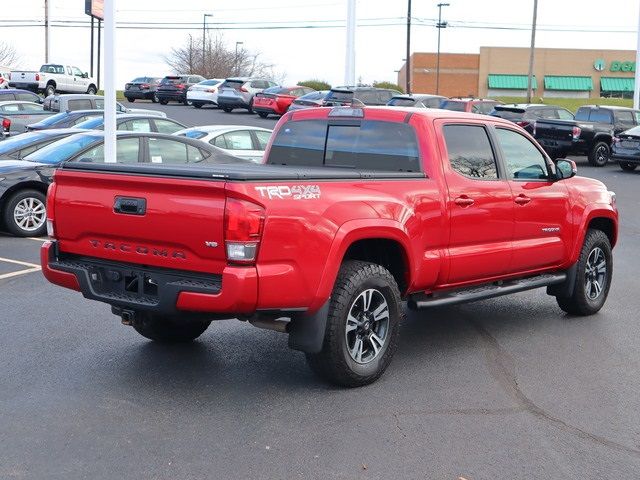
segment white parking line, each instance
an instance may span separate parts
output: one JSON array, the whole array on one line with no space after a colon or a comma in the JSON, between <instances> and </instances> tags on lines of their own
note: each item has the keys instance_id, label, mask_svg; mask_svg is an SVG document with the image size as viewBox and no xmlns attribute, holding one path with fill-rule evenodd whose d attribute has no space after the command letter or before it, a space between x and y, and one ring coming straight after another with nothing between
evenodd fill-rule
<instances>
[{"instance_id":1,"label":"white parking line","mask_svg":"<svg viewBox=\"0 0 640 480\"><path fill-rule=\"evenodd\" d=\"M42 243L48 240L46 239L48 238L31 237L24 237L27 239L35 241L42 242Z\"/></svg>"},{"instance_id":2,"label":"white parking line","mask_svg":"<svg viewBox=\"0 0 640 480\"><path fill-rule=\"evenodd\" d=\"M32 263L15 260L2 257L0 257L0 261L16 264L33 268L40 268L40 265L34 264Z\"/></svg>"},{"instance_id":3,"label":"white parking line","mask_svg":"<svg viewBox=\"0 0 640 480\"><path fill-rule=\"evenodd\" d=\"M17 276L40 271L42 268L38 266L31 268L17 271L4 274L0 274L0 280L1 280Z\"/></svg>"}]
</instances>

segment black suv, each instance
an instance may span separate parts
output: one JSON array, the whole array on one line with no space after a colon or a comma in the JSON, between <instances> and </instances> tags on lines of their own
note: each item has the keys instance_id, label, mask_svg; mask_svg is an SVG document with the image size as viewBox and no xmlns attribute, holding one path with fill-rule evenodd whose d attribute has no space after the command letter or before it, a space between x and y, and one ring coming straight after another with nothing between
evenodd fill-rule
<instances>
[{"instance_id":1,"label":"black suv","mask_svg":"<svg viewBox=\"0 0 640 480\"><path fill-rule=\"evenodd\" d=\"M506 104L502 105L496 105L489 115L499 117L513 122L524 128L528 133L533 134L534 124L537 120L546 119L573 120L574 116L570 111L558 106L542 104Z\"/></svg>"},{"instance_id":2,"label":"black suv","mask_svg":"<svg viewBox=\"0 0 640 480\"><path fill-rule=\"evenodd\" d=\"M158 99L156 94L159 83L162 79L153 77L138 77L125 85L124 95L129 102L133 102L137 99L143 99L152 100L153 103L157 103Z\"/></svg>"},{"instance_id":3,"label":"black suv","mask_svg":"<svg viewBox=\"0 0 640 480\"><path fill-rule=\"evenodd\" d=\"M350 105L354 102L369 105L384 106L395 96L402 94L396 90L371 87L337 87L331 89L322 102L322 106L335 106Z\"/></svg>"},{"instance_id":4,"label":"black suv","mask_svg":"<svg viewBox=\"0 0 640 480\"><path fill-rule=\"evenodd\" d=\"M156 97L160 104L165 105L170 101L176 101L188 105L187 94L187 90L193 85L205 80L205 78L199 75L170 75L163 78L157 88L156 93Z\"/></svg>"}]
</instances>

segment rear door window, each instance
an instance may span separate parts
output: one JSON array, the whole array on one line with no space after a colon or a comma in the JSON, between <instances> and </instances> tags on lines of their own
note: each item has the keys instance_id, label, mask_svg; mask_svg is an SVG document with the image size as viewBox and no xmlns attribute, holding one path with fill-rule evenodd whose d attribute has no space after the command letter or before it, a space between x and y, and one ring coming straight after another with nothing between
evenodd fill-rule
<instances>
[{"instance_id":1,"label":"rear door window","mask_svg":"<svg viewBox=\"0 0 640 480\"><path fill-rule=\"evenodd\" d=\"M627 129L633 127L635 124L634 117L631 111L614 111L615 123Z\"/></svg>"},{"instance_id":2,"label":"rear door window","mask_svg":"<svg viewBox=\"0 0 640 480\"><path fill-rule=\"evenodd\" d=\"M574 115L570 112L566 110L562 109L558 109L557 112L558 118L562 120L572 120L574 119Z\"/></svg>"},{"instance_id":3,"label":"rear door window","mask_svg":"<svg viewBox=\"0 0 640 480\"><path fill-rule=\"evenodd\" d=\"M39 112L43 112L43 110L41 106L35 104L27 103L25 104L21 104L21 108L23 111L32 113Z\"/></svg>"},{"instance_id":4,"label":"rear door window","mask_svg":"<svg viewBox=\"0 0 640 480\"><path fill-rule=\"evenodd\" d=\"M476 180L494 180L498 178L497 166L493 150L487 133L484 127L477 125L444 125L443 130L450 164L453 170L466 177Z\"/></svg>"},{"instance_id":5,"label":"rear door window","mask_svg":"<svg viewBox=\"0 0 640 480\"><path fill-rule=\"evenodd\" d=\"M154 119L155 124L158 132L168 134L172 134L178 131L183 129L184 127L168 120Z\"/></svg>"},{"instance_id":6,"label":"rear door window","mask_svg":"<svg viewBox=\"0 0 640 480\"><path fill-rule=\"evenodd\" d=\"M181 142L167 139L157 138L149 138L149 151L151 163L178 164L183 164L188 163L187 149L185 144Z\"/></svg>"},{"instance_id":7,"label":"rear door window","mask_svg":"<svg viewBox=\"0 0 640 480\"><path fill-rule=\"evenodd\" d=\"M68 111L83 110L92 109L93 107L91 100L87 99L72 99L68 101Z\"/></svg>"},{"instance_id":8,"label":"rear door window","mask_svg":"<svg viewBox=\"0 0 640 480\"><path fill-rule=\"evenodd\" d=\"M599 123L605 123L612 124L613 122L611 116L611 112L607 110L601 109L592 109L589 116L589 121Z\"/></svg>"},{"instance_id":9,"label":"rear door window","mask_svg":"<svg viewBox=\"0 0 640 480\"><path fill-rule=\"evenodd\" d=\"M255 136L257 140L257 144L258 150L265 150L271 135L271 133L270 132L260 131L254 131Z\"/></svg>"},{"instance_id":10,"label":"rear door window","mask_svg":"<svg viewBox=\"0 0 640 480\"><path fill-rule=\"evenodd\" d=\"M27 93L18 93L14 96L18 99L16 100L25 101L31 101L36 102L40 99L35 95ZM4 96L0 98L4 100Z\"/></svg>"},{"instance_id":11,"label":"rear door window","mask_svg":"<svg viewBox=\"0 0 640 480\"><path fill-rule=\"evenodd\" d=\"M121 138L117 140L116 147L117 163L125 163L127 164L138 163L138 159L140 147L139 140L138 138ZM101 144L79 155L74 161L93 163L104 163L104 145Z\"/></svg>"},{"instance_id":12,"label":"rear door window","mask_svg":"<svg viewBox=\"0 0 640 480\"><path fill-rule=\"evenodd\" d=\"M152 132L151 126L149 120L145 119L133 119L122 123L118 125L118 130L123 130L139 132Z\"/></svg>"},{"instance_id":13,"label":"rear door window","mask_svg":"<svg viewBox=\"0 0 640 480\"><path fill-rule=\"evenodd\" d=\"M7 112L11 113L14 112L18 112L20 111L20 107L19 104L7 104L9 105L4 105L1 107L0 107L3 112Z\"/></svg>"},{"instance_id":14,"label":"rear door window","mask_svg":"<svg viewBox=\"0 0 640 480\"><path fill-rule=\"evenodd\" d=\"M250 131L242 130L227 133L223 135L228 149L235 150L253 150L253 144Z\"/></svg>"}]
</instances>

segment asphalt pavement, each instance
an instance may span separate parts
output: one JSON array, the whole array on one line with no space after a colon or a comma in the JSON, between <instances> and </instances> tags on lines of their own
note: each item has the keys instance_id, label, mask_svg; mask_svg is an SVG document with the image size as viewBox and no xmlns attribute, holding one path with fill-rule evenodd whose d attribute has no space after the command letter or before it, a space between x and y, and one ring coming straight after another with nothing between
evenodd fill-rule
<instances>
[{"instance_id":1,"label":"asphalt pavement","mask_svg":"<svg viewBox=\"0 0 640 480\"><path fill-rule=\"evenodd\" d=\"M407 314L397 354L384 376L375 384L359 389L342 389L323 384L307 369L303 354L288 349L286 336L247 325L236 320L214 322L200 339L190 345L164 346L147 341L112 315L108 306L82 298L80 294L51 285L37 272L24 272L38 263L39 239L0 238L0 479L447 479L636 479L640 468L640 331L637 327L640 298L636 291L640 259L636 249L640 235L640 172L623 172L614 164L594 169L578 158L579 174L603 180L617 194L621 217L620 240L614 251L615 271L608 301L600 314L582 319L565 315L542 289L465 305ZM253 115L170 105L161 108L171 117L193 125L205 122L274 125Z\"/></svg>"}]
</instances>

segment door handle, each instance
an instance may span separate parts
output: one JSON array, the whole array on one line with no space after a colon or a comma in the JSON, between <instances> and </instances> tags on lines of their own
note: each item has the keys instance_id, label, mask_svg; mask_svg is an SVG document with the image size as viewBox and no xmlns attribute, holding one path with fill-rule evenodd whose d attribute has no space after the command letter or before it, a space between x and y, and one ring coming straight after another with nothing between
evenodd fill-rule
<instances>
[{"instance_id":1,"label":"door handle","mask_svg":"<svg viewBox=\"0 0 640 480\"><path fill-rule=\"evenodd\" d=\"M468 207L474 204L474 200L465 195L456 198L454 201L456 204L462 207Z\"/></svg>"},{"instance_id":2,"label":"door handle","mask_svg":"<svg viewBox=\"0 0 640 480\"><path fill-rule=\"evenodd\" d=\"M528 204L531 200L531 198L523 194L519 194L514 200L516 204L520 205L524 205Z\"/></svg>"}]
</instances>

